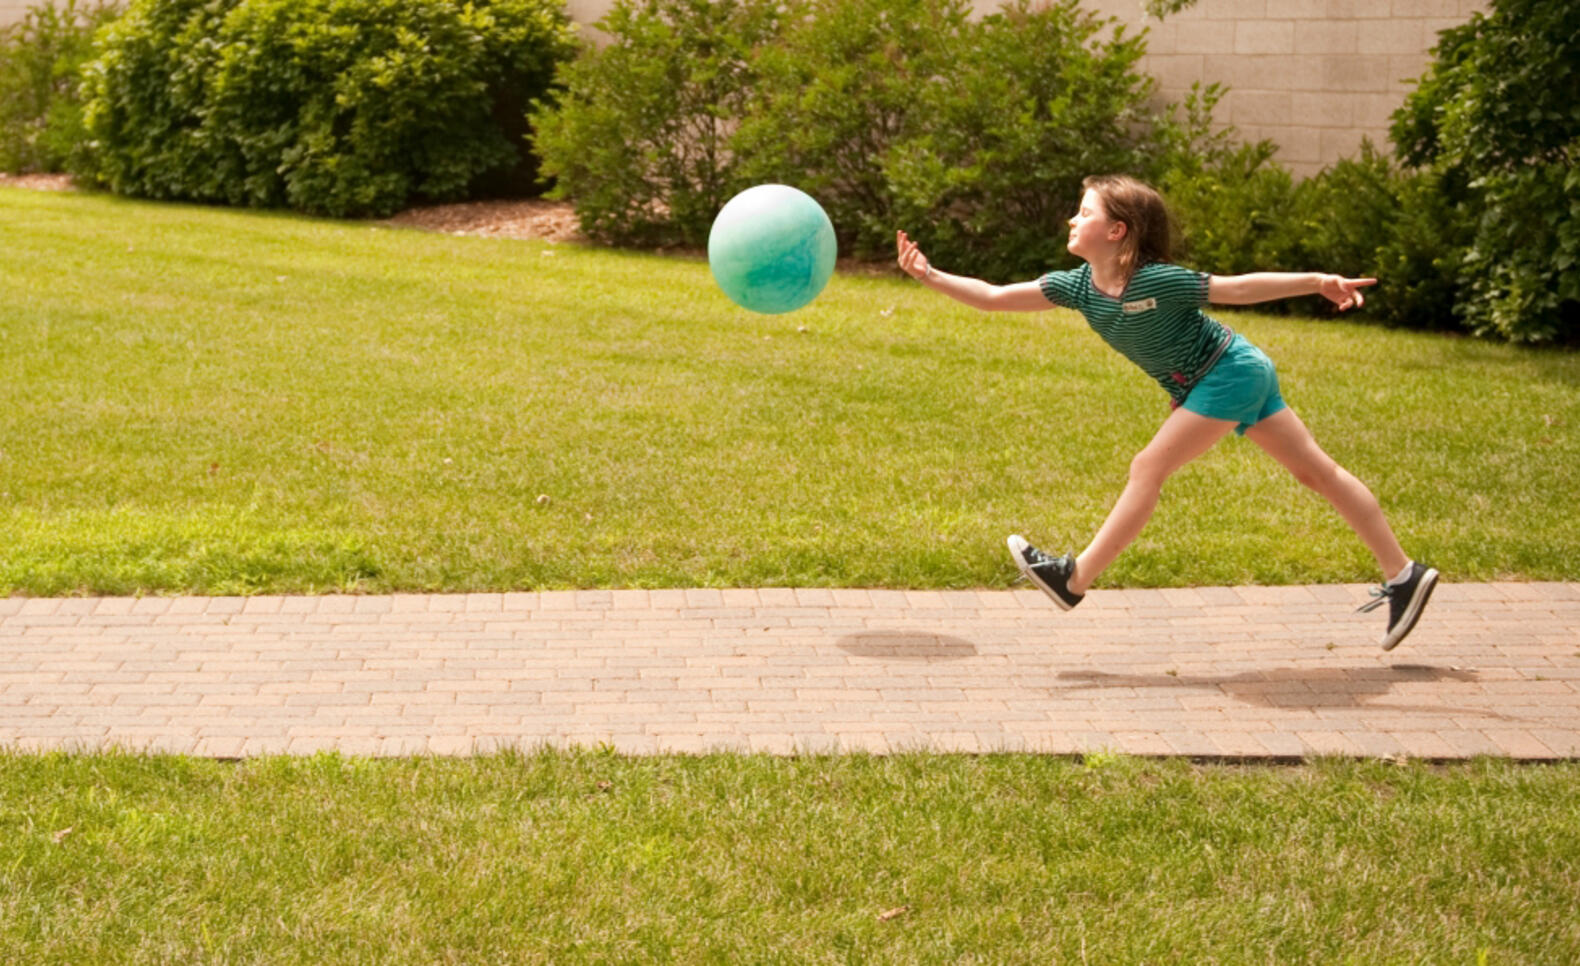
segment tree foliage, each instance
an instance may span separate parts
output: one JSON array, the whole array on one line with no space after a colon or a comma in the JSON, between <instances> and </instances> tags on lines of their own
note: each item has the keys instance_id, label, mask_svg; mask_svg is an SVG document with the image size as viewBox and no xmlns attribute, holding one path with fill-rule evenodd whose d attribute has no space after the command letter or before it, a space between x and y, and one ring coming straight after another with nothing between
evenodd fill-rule
<instances>
[{"instance_id":1,"label":"tree foliage","mask_svg":"<svg viewBox=\"0 0 1580 966\"><path fill-rule=\"evenodd\" d=\"M1580 341L1580 4L1538 0L1495 0L1491 10L1441 34L1431 67L1394 118L1392 134L1402 160L1430 172L1439 191L1456 200L1469 224L1470 241L1461 268L1468 290L1456 307L1469 329L1521 342Z\"/></svg>"},{"instance_id":2,"label":"tree foliage","mask_svg":"<svg viewBox=\"0 0 1580 966\"><path fill-rule=\"evenodd\" d=\"M550 0L476 0L463 5L443 0L135 0L125 15L102 33L100 56L85 68L86 120L92 151L83 172L122 194L294 209L329 215L388 215L415 199L452 200L484 186L536 184L535 162L524 146L526 98L546 92L558 62L572 55L572 29L562 10Z\"/></svg>"},{"instance_id":3,"label":"tree foliage","mask_svg":"<svg viewBox=\"0 0 1580 966\"><path fill-rule=\"evenodd\" d=\"M12 172L58 172L66 169L86 141L78 90L81 65L92 57L94 32L119 14L115 3L46 0L28 9L21 20L0 30L0 170Z\"/></svg>"},{"instance_id":4,"label":"tree foliage","mask_svg":"<svg viewBox=\"0 0 1580 966\"><path fill-rule=\"evenodd\" d=\"M977 21L964 0L620 0L599 26L612 41L561 70L564 96L534 113L535 144L560 195L574 200L583 229L595 238L622 243L703 244L714 213L736 190L765 181L788 182L813 194L831 215L845 252L866 256L892 250L895 228L907 227L950 269L1009 279L1067 262L1063 226L1078 200L1080 180L1092 172L1124 170L1155 178L1207 131L1151 103L1152 81L1137 70L1143 39L1081 9L1075 0L1017 1Z\"/></svg>"}]
</instances>

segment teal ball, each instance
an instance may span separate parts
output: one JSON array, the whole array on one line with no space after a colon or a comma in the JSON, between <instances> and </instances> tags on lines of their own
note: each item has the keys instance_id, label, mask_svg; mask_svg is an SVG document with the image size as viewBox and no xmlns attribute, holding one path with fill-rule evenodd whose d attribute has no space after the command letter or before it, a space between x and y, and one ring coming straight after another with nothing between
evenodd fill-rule
<instances>
[{"instance_id":1,"label":"teal ball","mask_svg":"<svg viewBox=\"0 0 1580 966\"><path fill-rule=\"evenodd\" d=\"M711 226L708 242L709 265L718 286L733 302L749 310L767 315L793 311L812 301L828 283L835 266L837 247L833 225L819 203L806 193L787 185L763 184L742 191L723 206Z\"/></svg>"}]
</instances>

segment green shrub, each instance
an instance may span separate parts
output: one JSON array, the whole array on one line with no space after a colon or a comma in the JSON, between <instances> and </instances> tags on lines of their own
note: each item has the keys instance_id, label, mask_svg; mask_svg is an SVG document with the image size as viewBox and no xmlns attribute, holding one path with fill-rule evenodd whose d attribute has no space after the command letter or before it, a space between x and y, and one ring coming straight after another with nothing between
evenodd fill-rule
<instances>
[{"instance_id":1,"label":"green shrub","mask_svg":"<svg viewBox=\"0 0 1580 966\"><path fill-rule=\"evenodd\" d=\"M1221 275L1260 271L1320 271L1379 278L1381 284L1367 293L1367 311L1356 318L1402 327L1442 330L1462 329L1454 307L1468 290L1460 278L1467 245L1464 188L1431 172L1402 170L1367 140L1358 157L1340 161L1309 178L1297 182L1276 160L1273 143L1237 144L1228 128L1210 134L1203 130L1218 92L1210 89L1187 98L1187 122L1160 183L1181 233L1175 256L1197 269ZM1316 296L1265 305L1262 309L1320 316L1337 313L1329 301Z\"/></svg>"},{"instance_id":2,"label":"green shrub","mask_svg":"<svg viewBox=\"0 0 1580 966\"><path fill-rule=\"evenodd\" d=\"M1471 295L1463 269L1473 233L1473 220L1468 216L1463 187L1433 171L1408 171L1396 173L1393 189L1396 201L1389 226L1378 249L1375 272L1382 281L1367 302L1369 315L1388 324L1410 328L1464 331L1458 309Z\"/></svg>"},{"instance_id":3,"label":"green shrub","mask_svg":"<svg viewBox=\"0 0 1580 966\"><path fill-rule=\"evenodd\" d=\"M1394 326L1455 331L1462 328L1454 308L1463 292L1459 278L1468 241L1464 230L1467 223L1456 200L1463 193L1430 172L1400 170L1368 141L1358 158L1343 160L1295 187L1295 250L1306 268L1355 276L1377 276L1381 284L1368 292L1366 318ZM1314 314L1336 311L1325 300L1313 299L1301 306Z\"/></svg>"},{"instance_id":4,"label":"green shrub","mask_svg":"<svg viewBox=\"0 0 1580 966\"><path fill-rule=\"evenodd\" d=\"M1179 224L1178 259L1217 274L1291 270L1378 276L1365 318L1413 328L1468 328L1518 340L1573 340L1580 310L1580 174L1576 174L1580 27L1580 7L1550 5L1527 18L1521 48L1508 21L1535 1L1510 0L1443 37L1437 64L1395 123L1402 158L1420 170L1398 167L1372 146L1300 183L1276 159L1272 142L1242 144L1211 120L1222 88L1195 89L1179 110L1151 108L1152 81L1136 69L1145 42L1068 1L1019 0L975 22L964 0L621 0L601 25L613 42L562 69L565 98L533 112L538 149L592 238L621 243L702 245L716 210L752 182L781 181L807 189L829 210L845 254L887 257L895 228L904 227L950 270L1010 281L1069 264L1062 229L1087 174L1126 170L1160 185ZM1512 77L1502 94L1477 86L1500 71ZM1288 306L1323 313L1332 307L1315 297Z\"/></svg>"},{"instance_id":5,"label":"green shrub","mask_svg":"<svg viewBox=\"0 0 1580 966\"><path fill-rule=\"evenodd\" d=\"M738 159L728 140L745 112L745 100L757 80L756 58L781 27L781 6L768 0L619 0L598 25L611 42L561 66L558 80L564 91L556 103L537 103L530 114L535 148L543 160L543 172L557 180L552 196L573 198L582 230L590 237L610 243L636 245L703 244L714 215L735 192L748 185L737 171Z\"/></svg>"},{"instance_id":6,"label":"green shrub","mask_svg":"<svg viewBox=\"0 0 1580 966\"><path fill-rule=\"evenodd\" d=\"M117 16L117 6L110 2L80 3L70 0L58 5L52 0L31 7L21 21L0 30L0 170L17 173L65 171L86 139L78 90L82 64L92 56L94 31Z\"/></svg>"},{"instance_id":7,"label":"green shrub","mask_svg":"<svg viewBox=\"0 0 1580 966\"><path fill-rule=\"evenodd\" d=\"M1298 183L1274 158L1270 142L1249 145L1218 144L1201 153L1186 153L1162 182L1182 235L1177 256L1194 268L1219 275L1257 271L1319 271L1379 279L1379 285L1368 291L1366 313L1349 317L1413 329L1462 330L1455 308L1468 289L1460 279L1468 241L1460 190L1433 173L1401 170L1367 141L1358 157L1343 160ZM1338 311L1327 300L1314 296L1266 305L1262 309L1325 317Z\"/></svg>"},{"instance_id":8,"label":"green shrub","mask_svg":"<svg viewBox=\"0 0 1580 966\"><path fill-rule=\"evenodd\" d=\"M1432 172L1440 185L1464 186L1463 212L1471 226L1460 272L1462 296L1455 307L1471 331L1526 342L1580 342L1580 107L1580 5L1542 0L1495 0L1489 13L1476 13L1465 25L1441 32L1431 67L1394 118L1392 134L1402 160Z\"/></svg>"},{"instance_id":9,"label":"green shrub","mask_svg":"<svg viewBox=\"0 0 1580 966\"><path fill-rule=\"evenodd\" d=\"M1178 165L1165 173L1160 184L1180 233L1175 257L1199 270L1226 275L1296 268L1297 253L1293 250L1291 224L1294 211L1294 183L1289 171L1273 161L1274 145L1264 142L1230 146L1187 165Z\"/></svg>"},{"instance_id":10,"label":"green shrub","mask_svg":"<svg viewBox=\"0 0 1580 966\"><path fill-rule=\"evenodd\" d=\"M138 0L99 36L99 57L83 67L84 116L92 147L77 170L118 193L157 198L212 198L213 189L207 182L214 158L215 138L201 127L209 80L218 63L218 37L226 13L238 0Z\"/></svg>"},{"instance_id":11,"label":"green shrub","mask_svg":"<svg viewBox=\"0 0 1580 966\"><path fill-rule=\"evenodd\" d=\"M574 200L583 230L596 239L626 244L703 244L715 212L735 192L753 183L780 180L812 193L828 211L847 255L888 255L896 228L907 227L951 270L1006 277L1035 273L1065 261L1063 222L1073 210L1085 174L1150 166L1181 137L1177 124L1147 107L1153 83L1134 69L1145 46L1121 30L1100 40L1110 22L1083 12L1073 0L1047 4L1023 0L975 23L965 0L804 0L779 4L767 0L621 0L599 25L612 42L562 69L563 98L533 113L536 144L559 195Z\"/></svg>"},{"instance_id":12,"label":"green shrub","mask_svg":"<svg viewBox=\"0 0 1580 966\"><path fill-rule=\"evenodd\" d=\"M963 29L959 56L943 51L957 66L944 68L913 96L926 119L914 136L884 156L885 185L897 213L886 226L873 225L872 245L879 249L893 246L893 228L902 223L927 245L930 256L953 269L1002 280L1018 280L1073 263L1066 250L1065 223L1078 204L1084 176L1121 171L1150 175L1166 138L1167 118L1148 106L1154 83L1135 68L1145 49L1143 35L1128 36L1122 26L1103 36L1112 22L1084 11L1076 2L1035 3L1019 0Z\"/></svg>"},{"instance_id":13,"label":"green shrub","mask_svg":"<svg viewBox=\"0 0 1580 966\"><path fill-rule=\"evenodd\" d=\"M971 70L963 43L969 6L964 0L812 0L760 59L760 78L732 146L742 158L742 171L751 182L779 181L794 184L816 197L830 215L844 253L865 255L892 250L900 216L887 170L912 152L917 141L940 127L936 93L951 83L950 74Z\"/></svg>"},{"instance_id":14,"label":"green shrub","mask_svg":"<svg viewBox=\"0 0 1580 966\"><path fill-rule=\"evenodd\" d=\"M536 165L524 142L526 102L549 88L555 67L573 51L572 28L558 5L547 0L488 0L460 5L444 0L136 0L122 19L105 32L103 55L87 70L87 123L95 144L88 172L119 193L299 210L328 215L388 215L417 199L450 200L481 190L528 188L536 183Z\"/></svg>"},{"instance_id":15,"label":"green shrub","mask_svg":"<svg viewBox=\"0 0 1580 966\"><path fill-rule=\"evenodd\" d=\"M1378 152L1369 140L1363 142L1360 157L1341 160L1315 176L1294 185L1292 201L1293 241L1299 255L1313 268L1351 276L1368 276L1376 273L1378 252L1393 232L1395 220L1400 216L1399 177L1386 156Z\"/></svg>"}]
</instances>

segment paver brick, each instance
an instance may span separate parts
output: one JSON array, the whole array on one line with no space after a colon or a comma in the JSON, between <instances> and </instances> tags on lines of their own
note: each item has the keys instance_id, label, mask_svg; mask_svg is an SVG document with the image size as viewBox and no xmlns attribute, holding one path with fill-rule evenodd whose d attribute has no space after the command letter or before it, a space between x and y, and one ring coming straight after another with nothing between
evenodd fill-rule
<instances>
[{"instance_id":1,"label":"paver brick","mask_svg":"<svg viewBox=\"0 0 1580 966\"><path fill-rule=\"evenodd\" d=\"M1139 754L1261 758L1328 754L1449 758L1483 754L1542 759L1580 756L1580 583L1444 585L1411 642L1389 656L1373 649L1377 622L1352 619L1342 608L1367 596L1365 585L1099 591L1077 612L1059 613L1036 590L917 591L803 588L310 597L0 600L0 744L15 748L98 748L129 744L226 758L331 749L350 754L473 754L503 747L603 743L630 754L731 748L791 753L817 747L895 752L911 747L967 752L1022 750L1066 754L1115 749Z\"/></svg>"}]
</instances>

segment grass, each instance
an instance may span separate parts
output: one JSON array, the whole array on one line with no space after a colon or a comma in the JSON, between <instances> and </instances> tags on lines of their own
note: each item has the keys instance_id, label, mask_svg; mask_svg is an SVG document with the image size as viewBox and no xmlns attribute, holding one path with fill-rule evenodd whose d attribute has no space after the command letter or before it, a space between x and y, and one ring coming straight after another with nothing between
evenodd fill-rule
<instances>
[{"instance_id":1,"label":"grass","mask_svg":"<svg viewBox=\"0 0 1580 966\"><path fill-rule=\"evenodd\" d=\"M839 276L812 307L783 317L750 316L721 297L701 260L391 230L374 225L0 188L0 332L0 594L83 594L450 591L635 586L1002 586L1014 575L1001 541L1018 530L1051 549L1082 547L1121 488L1129 460L1167 413L1163 393L1069 313L992 317L955 306L903 279ZM1332 453L1377 491L1407 549L1455 579L1575 579L1580 573L1580 527L1574 514L1580 451L1580 356L1355 325L1239 313L1227 319L1278 360L1286 396ZM1107 587L1377 580L1371 557L1333 511L1247 442L1233 439L1176 476L1143 538L1102 578Z\"/></svg>"},{"instance_id":2,"label":"grass","mask_svg":"<svg viewBox=\"0 0 1580 966\"><path fill-rule=\"evenodd\" d=\"M530 243L450 238L351 223L0 189L0 594L238 593L723 585L995 586L1010 578L1002 534L1021 529L1049 546L1080 546L1120 488L1129 458L1163 418L1162 395L1067 313L994 318L959 309L899 279L841 276L810 309L784 317L748 317L718 296L701 261ZM1331 761L1284 769L1089 756L622 757L589 751L444 759L269 758L232 762L122 755L0 754L0 960L35 963L608 962L1569 962L1580 960L1580 764L1411 766ZM1279 360L1286 395L1337 458L1373 484L1410 549L1456 578L1576 579L1580 566L1574 507L1580 358L1456 339L1246 314L1229 320ZM1230 441L1176 478L1152 527L1104 578L1108 586L1371 580L1371 561L1338 519L1244 441Z\"/></svg>"},{"instance_id":3,"label":"grass","mask_svg":"<svg viewBox=\"0 0 1580 966\"><path fill-rule=\"evenodd\" d=\"M1323 761L1301 770L1112 758L923 755L774 758L736 755L632 759L591 752L548 752L467 760L261 759L232 763L123 756L0 756L0 949L27 963L644 962L1322 963L1353 962L1561 963L1580 959L1580 826L1580 765L1531 766L1489 761L1442 767Z\"/></svg>"}]
</instances>

